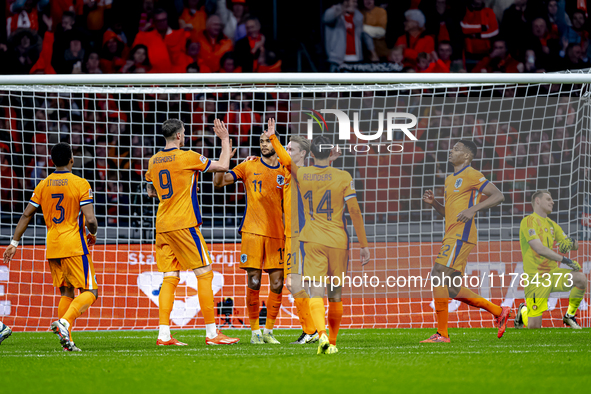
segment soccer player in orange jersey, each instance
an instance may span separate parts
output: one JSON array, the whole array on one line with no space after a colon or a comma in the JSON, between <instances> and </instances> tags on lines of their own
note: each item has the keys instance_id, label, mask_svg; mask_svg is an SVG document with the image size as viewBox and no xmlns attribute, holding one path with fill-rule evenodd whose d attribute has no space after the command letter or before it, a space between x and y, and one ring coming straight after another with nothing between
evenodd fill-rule
<instances>
[{"instance_id":1,"label":"soccer player in orange jersey","mask_svg":"<svg viewBox=\"0 0 591 394\"><path fill-rule=\"evenodd\" d=\"M247 204L239 231L242 235L240 268L246 270L248 279L247 292L247 306L252 333L251 344L279 343L273 335L273 328L281 306L284 277L284 229L282 203L285 174L269 138L263 133L260 138L261 157L245 161L226 174L216 173L214 177L214 185L219 188L242 180L246 190ZM263 270L269 274L270 290L267 302L267 318L264 331L261 335L259 324L259 295Z\"/></svg>"},{"instance_id":2,"label":"soccer player in orange jersey","mask_svg":"<svg viewBox=\"0 0 591 394\"><path fill-rule=\"evenodd\" d=\"M92 259L87 248L95 244L98 227L93 208L93 199L91 187L86 180L71 173L74 161L70 144L60 142L51 149L51 156L56 168L54 172L38 184L15 230L11 244L4 252L4 261L7 265L15 254L21 238L38 208L41 207L47 227L46 254L51 271L54 286L60 289L61 297L58 307L58 320L51 324L51 329L58 335L62 347L68 351L81 351L71 339L71 330L75 320L95 302L98 296L98 289ZM79 289L80 293L76 298L74 289ZM85 237L85 227L90 231Z\"/></svg>"},{"instance_id":3,"label":"soccer player in orange jersey","mask_svg":"<svg viewBox=\"0 0 591 394\"><path fill-rule=\"evenodd\" d=\"M302 285L301 264L301 255L299 251L299 236L300 224L298 218L299 207L303 209L298 186L292 176L292 167L298 168L304 166L304 161L310 150L310 141L300 136L292 136L286 150L281 144L275 133L275 119L269 119L268 128L265 132L285 169L285 180L283 200L283 205L285 232L285 262L284 267L285 285L294 297L297 313L302 329L302 333L298 339L290 344L298 344L313 343L317 341L319 337L310 313L309 300L309 295Z\"/></svg>"},{"instance_id":4,"label":"soccer player in orange jersey","mask_svg":"<svg viewBox=\"0 0 591 394\"><path fill-rule=\"evenodd\" d=\"M498 329L498 339L504 334L510 313L510 307L501 307L492 303L462 285L457 277L462 277L465 271L468 255L477 243L477 230L475 224L474 217L477 212L496 206L504 201L504 197L497 187L488 181L481 173L470 166L471 162L477 154L477 146L470 140L461 140L450 150L449 161L454 167L454 173L446 178L445 187L444 206L434 199L433 190L427 190L423 196L423 201L430 205L445 218L445 231L443 243L430 275L441 279L433 289L438 331L428 339L420 342L427 343L450 342L448 331L448 301L450 297L475 307L485 309L495 316ZM480 202L482 195L488 196L487 200Z\"/></svg>"},{"instance_id":5,"label":"soccer player in orange jersey","mask_svg":"<svg viewBox=\"0 0 591 394\"><path fill-rule=\"evenodd\" d=\"M337 353L336 341L343 313L342 294L342 286L332 281L332 277L337 277L343 281L348 269L349 257L349 241L344 214L346 204L361 247L360 258L362 265L366 265L370 259L370 253L362 216L356 196L353 179L348 172L331 167L330 149L322 148L330 145L331 141L325 136L318 136L312 141L311 150L315 165L302 168L292 168L292 176L297 180L303 201L305 222L299 236L303 265L303 278L310 286L310 311L319 335L318 354L330 354ZM328 314L329 338L326 331L324 297L327 281L331 282L328 292L329 306Z\"/></svg>"},{"instance_id":6,"label":"soccer player in orange jersey","mask_svg":"<svg viewBox=\"0 0 591 394\"><path fill-rule=\"evenodd\" d=\"M223 123L216 119L214 123L214 132L222 141L222 150L219 161L213 161L191 150L181 150L185 142L185 129L182 121L175 119L169 119L162 124L162 133L166 141L166 147L150 159L146 176L148 196L160 199L156 222L156 256L158 271L164 273L163 283L159 295L159 331L157 346L172 345L183 346L187 345L175 339L170 335L170 315L173 307L176 288L180 280L179 270L193 270L197 278L198 286L198 297L206 328L206 336L205 341L207 345L227 345L237 343L240 339L227 337L216 328L214 311L212 260L199 228L202 222L197 194L197 188L199 172L224 172L228 170L231 153L231 145L227 129Z\"/></svg>"}]
</instances>

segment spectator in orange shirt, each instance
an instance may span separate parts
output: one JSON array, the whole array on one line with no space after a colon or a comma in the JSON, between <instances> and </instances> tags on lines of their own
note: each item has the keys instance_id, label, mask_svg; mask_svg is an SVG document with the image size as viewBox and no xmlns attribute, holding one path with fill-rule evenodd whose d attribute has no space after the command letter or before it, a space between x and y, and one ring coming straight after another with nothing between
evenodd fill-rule
<instances>
[{"instance_id":1,"label":"spectator in orange shirt","mask_svg":"<svg viewBox=\"0 0 591 394\"><path fill-rule=\"evenodd\" d=\"M232 41L225 36L222 32L222 28L221 19L215 14L207 18L206 29L199 34L197 41L201 47L198 58L203 61L203 64L207 66L211 72L218 72L220 68L220 59L225 53L233 50L233 46Z\"/></svg>"},{"instance_id":2,"label":"spectator in orange shirt","mask_svg":"<svg viewBox=\"0 0 591 394\"><path fill-rule=\"evenodd\" d=\"M474 65L488 54L491 48L491 38L497 36L499 32L498 24L496 16L492 9L484 6L484 0L471 0L466 10L465 16L460 23L464 37L464 45L466 61L468 65Z\"/></svg>"},{"instance_id":3,"label":"spectator in orange shirt","mask_svg":"<svg viewBox=\"0 0 591 394\"><path fill-rule=\"evenodd\" d=\"M451 65L452 63L451 58L453 51L450 41L441 41L438 46L437 52L433 51L430 55L430 63L427 68L421 69L419 64L419 72L430 73L450 73Z\"/></svg>"},{"instance_id":4,"label":"spectator in orange shirt","mask_svg":"<svg viewBox=\"0 0 591 394\"><path fill-rule=\"evenodd\" d=\"M426 22L424 14L419 9L412 9L405 12L406 19L404 23L405 30L405 34L399 37L395 45L404 47L404 57L412 61L416 61L417 57L420 52L430 53L435 50L435 46L433 38L425 33L425 22Z\"/></svg>"},{"instance_id":5,"label":"spectator in orange shirt","mask_svg":"<svg viewBox=\"0 0 591 394\"><path fill-rule=\"evenodd\" d=\"M128 49L119 36L111 30L107 30L103 37L103 43L101 61L101 70L106 73L115 73L120 72L121 68L125 65L128 52Z\"/></svg>"},{"instance_id":6,"label":"spectator in orange shirt","mask_svg":"<svg viewBox=\"0 0 591 394\"><path fill-rule=\"evenodd\" d=\"M471 72L478 73L476 72L487 73L499 72L506 73L516 73L523 69L523 64L520 68L520 63L517 61L508 53L506 43L504 40L496 40L493 44L490 54L478 63Z\"/></svg>"},{"instance_id":7,"label":"spectator in orange shirt","mask_svg":"<svg viewBox=\"0 0 591 394\"><path fill-rule=\"evenodd\" d=\"M152 72L158 73L167 72L180 72L184 73L186 70L186 45L189 33L181 29L174 30L169 27L168 20L168 15L166 11L159 9L154 11L153 22L155 29L147 32L138 32L134 42L134 46L142 44L149 48L150 57L150 61L152 65Z\"/></svg>"},{"instance_id":8,"label":"spectator in orange shirt","mask_svg":"<svg viewBox=\"0 0 591 394\"><path fill-rule=\"evenodd\" d=\"M200 33L206 28L207 15L204 8L205 0L187 0L187 5L184 9L179 19L179 27L189 32L191 41L196 42Z\"/></svg>"}]
</instances>

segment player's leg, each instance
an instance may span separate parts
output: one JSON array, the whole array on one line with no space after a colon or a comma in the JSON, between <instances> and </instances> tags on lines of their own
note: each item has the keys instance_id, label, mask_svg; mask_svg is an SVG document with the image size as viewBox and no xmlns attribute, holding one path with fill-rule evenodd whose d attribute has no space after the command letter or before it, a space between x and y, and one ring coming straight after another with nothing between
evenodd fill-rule
<instances>
[{"instance_id":1,"label":"player's leg","mask_svg":"<svg viewBox=\"0 0 591 394\"><path fill-rule=\"evenodd\" d=\"M173 338L170 331L170 317L174 304L175 294L180 278L179 272L181 267L171 247L175 240L171 238L170 233L157 233L156 238L156 258L158 271L163 273L163 281L160 289L158 306L159 308L159 331L157 341L157 346L167 346L169 345L182 346L188 345Z\"/></svg>"},{"instance_id":2,"label":"player's leg","mask_svg":"<svg viewBox=\"0 0 591 394\"><path fill-rule=\"evenodd\" d=\"M302 259L302 255L297 238L288 238L286 241L286 253L285 255L288 260L286 264L289 273L286 278L286 285L293 296L297 314L302 328L302 333L298 339L290 344L298 344L313 343L318 340L318 335L311 316L309 302L310 297L303 285L301 271L303 266Z\"/></svg>"},{"instance_id":3,"label":"player's leg","mask_svg":"<svg viewBox=\"0 0 591 394\"><path fill-rule=\"evenodd\" d=\"M6 325L2 322L0 320L0 344L7 338L12 334L12 332L11 328Z\"/></svg>"},{"instance_id":4,"label":"player's leg","mask_svg":"<svg viewBox=\"0 0 591 394\"><path fill-rule=\"evenodd\" d=\"M452 295L453 287L459 287L452 283L452 287L449 287L450 295L453 298L469 305L478 308L485 309L495 317L495 322L498 329L498 338L503 337L510 315L511 307L501 307L487 300L471 290L461 285L462 279L455 277L460 288L456 295ZM453 240L450 243L453 248L449 253L449 257L444 265L446 268L450 268L462 275L465 271L468 256L475 245L458 240ZM445 260L439 259L440 264Z\"/></svg>"},{"instance_id":5,"label":"player's leg","mask_svg":"<svg viewBox=\"0 0 591 394\"><path fill-rule=\"evenodd\" d=\"M64 316L75 297L75 292L73 287L67 286L62 286L58 289L60 289L60 293L61 297L58 306L58 320L64 317ZM70 341L73 342L72 333L73 326L69 326Z\"/></svg>"},{"instance_id":6,"label":"player's leg","mask_svg":"<svg viewBox=\"0 0 591 394\"><path fill-rule=\"evenodd\" d=\"M311 316L319 335L319 341L318 354L324 354L330 345L329 339L327 335L325 316L325 312L324 297L328 271L328 257L325 249L322 245L307 242L303 244L304 260L303 277L311 297L309 301Z\"/></svg>"},{"instance_id":7,"label":"player's leg","mask_svg":"<svg viewBox=\"0 0 591 394\"><path fill-rule=\"evenodd\" d=\"M542 316L545 311L548 310L548 297L553 290L554 286L543 286L542 282L537 284L531 283L526 286L524 290L527 310L522 312L522 319L525 326L530 329L537 329L542 327Z\"/></svg>"},{"instance_id":8,"label":"player's leg","mask_svg":"<svg viewBox=\"0 0 591 394\"><path fill-rule=\"evenodd\" d=\"M572 285L572 287L569 296L569 304L568 309L563 319L564 324L575 329L583 329L578 323L575 317L576 313L585 293L587 286L587 279L585 274L581 272L573 272L569 272L572 276L569 281L569 277L565 275L562 281L564 285Z\"/></svg>"},{"instance_id":9,"label":"player's leg","mask_svg":"<svg viewBox=\"0 0 591 394\"><path fill-rule=\"evenodd\" d=\"M265 343L280 344L273 335L273 329L281 307L284 281L284 260L285 244L284 239L279 239L263 237L264 248L263 251L263 267L269 276L269 284L270 290L266 304L267 310L267 315L265 327L263 333L263 339Z\"/></svg>"},{"instance_id":10,"label":"player's leg","mask_svg":"<svg viewBox=\"0 0 591 394\"><path fill-rule=\"evenodd\" d=\"M204 319L206 331L205 343L208 345L228 345L238 342L239 338L230 338L221 333L217 328L215 323L214 302L214 297L212 284L214 275L212 269L212 260L202 235L198 227L194 227L175 231L168 233L169 243L173 253L177 260L181 270L192 270L196 276L198 288L198 297L202 314Z\"/></svg>"},{"instance_id":11,"label":"player's leg","mask_svg":"<svg viewBox=\"0 0 591 394\"><path fill-rule=\"evenodd\" d=\"M60 262L64 275L64 281L74 287L80 289L80 293L71 303L62 318L52 323L51 328L60 338L60 342L65 349L70 351L75 350L73 342L71 340L68 329L74 324L75 320L87 310L98 298L98 286L91 255L84 255L61 259Z\"/></svg>"},{"instance_id":12,"label":"player's leg","mask_svg":"<svg viewBox=\"0 0 591 394\"><path fill-rule=\"evenodd\" d=\"M338 278L340 283L334 282L331 280L327 282L327 288L329 303L328 317L329 331L329 339L330 343L334 349L330 349L329 353L337 353L336 344L337 338L343 314L342 289L340 281L347 275L349 258L349 251L346 249L335 249L326 247L329 259L328 272L330 278Z\"/></svg>"},{"instance_id":13,"label":"player's leg","mask_svg":"<svg viewBox=\"0 0 591 394\"><path fill-rule=\"evenodd\" d=\"M260 331L259 320L260 307L259 296L262 277L262 273L264 250L264 238L255 234L246 233L242 233L240 268L245 270L247 274L246 305L252 334L251 339L251 344L263 344L262 332Z\"/></svg>"}]
</instances>

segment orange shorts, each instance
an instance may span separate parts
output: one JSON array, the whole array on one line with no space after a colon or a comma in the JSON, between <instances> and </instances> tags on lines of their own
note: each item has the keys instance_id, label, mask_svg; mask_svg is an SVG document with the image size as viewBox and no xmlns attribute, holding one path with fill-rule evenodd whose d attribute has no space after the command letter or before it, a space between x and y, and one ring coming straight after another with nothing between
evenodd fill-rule
<instances>
[{"instance_id":1,"label":"orange shorts","mask_svg":"<svg viewBox=\"0 0 591 394\"><path fill-rule=\"evenodd\" d=\"M78 256L56 259L48 259L54 287L71 287L79 289L84 289L93 290L98 288L94 267L90 255L81 255L83 256Z\"/></svg>"},{"instance_id":2,"label":"orange shorts","mask_svg":"<svg viewBox=\"0 0 591 394\"><path fill-rule=\"evenodd\" d=\"M462 273L462 275L465 271L468 256L475 246L474 244L469 243L453 238L448 238L443 240L443 243L435 262L436 263L449 267Z\"/></svg>"},{"instance_id":3,"label":"orange shorts","mask_svg":"<svg viewBox=\"0 0 591 394\"><path fill-rule=\"evenodd\" d=\"M156 234L156 259L159 272L170 272L184 270L192 270L212 264L212 260L202 235L198 227L178 230Z\"/></svg>"},{"instance_id":4,"label":"orange shorts","mask_svg":"<svg viewBox=\"0 0 591 394\"><path fill-rule=\"evenodd\" d=\"M299 247L299 237L287 237L285 241L285 253L284 276L293 273L297 274L301 274L302 265L301 262L301 253L299 253L300 248Z\"/></svg>"},{"instance_id":5,"label":"orange shorts","mask_svg":"<svg viewBox=\"0 0 591 394\"><path fill-rule=\"evenodd\" d=\"M284 261L285 243L284 239L272 238L255 234L242 232L242 237L240 263L239 267L243 269L251 268L264 270L267 272L273 269L284 269Z\"/></svg>"},{"instance_id":6,"label":"orange shorts","mask_svg":"<svg viewBox=\"0 0 591 394\"><path fill-rule=\"evenodd\" d=\"M302 274L305 279L309 278L314 282L324 282L325 277L337 276L342 278L348 271L349 249L341 249L333 248L320 244L308 242L303 242L300 251L303 267Z\"/></svg>"}]
</instances>

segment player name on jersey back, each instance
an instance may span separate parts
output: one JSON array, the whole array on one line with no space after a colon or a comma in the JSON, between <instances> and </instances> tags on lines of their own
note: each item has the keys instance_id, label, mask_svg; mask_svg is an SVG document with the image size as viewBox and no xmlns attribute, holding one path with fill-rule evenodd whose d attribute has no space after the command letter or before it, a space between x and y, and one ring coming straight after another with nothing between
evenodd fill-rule
<instances>
[{"instance_id":1,"label":"player name on jersey back","mask_svg":"<svg viewBox=\"0 0 591 394\"><path fill-rule=\"evenodd\" d=\"M346 229L346 224L344 216L344 210L345 204L348 199L356 197L353 180L349 173L329 166L312 166L299 168L297 174L297 178L303 203L305 222L299 238L301 242L312 242L339 249L348 249L349 239Z\"/></svg>"},{"instance_id":2,"label":"player name on jersey back","mask_svg":"<svg viewBox=\"0 0 591 394\"><path fill-rule=\"evenodd\" d=\"M41 207L47 228L46 251L46 258L51 259L64 258L84 255L89 253L86 241L84 216L80 211L82 206L93 203L92 191L90 185L86 180L66 171L56 171L38 184L30 200L31 204L38 208Z\"/></svg>"},{"instance_id":3,"label":"player name on jersey back","mask_svg":"<svg viewBox=\"0 0 591 394\"><path fill-rule=\"evenodd\" d=\"M177 148L161 150L151 158L145 180L152 183L158 195L159 203L156 224L156 232L161 233L195 227L202 223L197 192L198 176L200 172L206 172L211 163L209 159L191 150L184 151Z\"/></svg>"},{"instance_id":4,"label":"player name on jersey back","mask_svg":"<svg viewBox=\"0 0 591 394\"><path fill-rule=\"evenodd\" d=\"M244 215L238 231L280 239L284 238L284 230L282 201L284 192L285 178L284 168L279 164L271 167L259 158L241 163L229 172L233 176L235 181L242 180L246 191L247 200Z\"/></svg>"}]
</instances>

